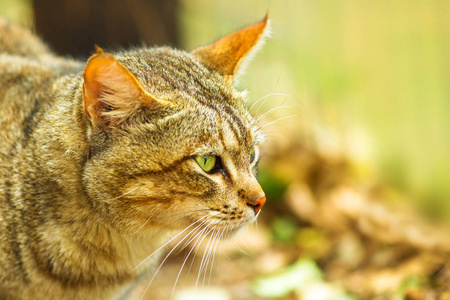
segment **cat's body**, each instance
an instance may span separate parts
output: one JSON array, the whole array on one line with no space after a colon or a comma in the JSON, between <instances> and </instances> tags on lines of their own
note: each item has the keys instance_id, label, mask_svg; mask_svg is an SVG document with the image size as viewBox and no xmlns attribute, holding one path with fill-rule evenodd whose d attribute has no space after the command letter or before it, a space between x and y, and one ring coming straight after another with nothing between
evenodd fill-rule
<instances>
[{"instance_id":1,"label":"cat's body","mask_svg":"<svg viewBox=\"0 0 450 300\"><path fill-rule=\"evenodd\" d=\"M139 277L143 277L157 261L157 254L137 268L140 263L176 232L188 227L189 231L226 236L254 220L266 199L255 178L257 158L252 148L261 141L260 133L245 109L242 97L231 85L231 79L241 61L256 44L267 26L266 20L237 32L211 45L188 53L168 48L143 48L112 55L100 50L86 63L56 57L40 41L25 30L0 22L0 299L118 299L126 294ZM212 159L216 162L211 169L205 164Z\"/></svg>"}]
</instances>

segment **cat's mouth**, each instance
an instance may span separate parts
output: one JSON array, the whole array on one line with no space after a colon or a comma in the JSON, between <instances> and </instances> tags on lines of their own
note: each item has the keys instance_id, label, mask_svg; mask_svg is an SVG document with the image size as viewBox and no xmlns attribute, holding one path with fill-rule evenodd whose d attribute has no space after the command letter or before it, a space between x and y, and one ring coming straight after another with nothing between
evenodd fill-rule
<instances>
[{"instance_id":1,"label":"cat's mouth","mask_svg":"<svg viewBox=\"0 0 450 300\"><path fill-rule=\"evenodd\" d=\"M186 233L195 236L205 236L216 239L225 240L234 236L239 233L242 229L256 221L260 213L261 210L255 211L254 207L241 206L229 204L226 204L221 207L211 208L213 207L196 210L194 214L186 214L183 219L185 220L179 225L186 226Z\"/></svg>"},{"instance_id":2,"label":"cat's mouth","mask_svg":"<svg viewBox=\"0 0 450 300\"><path fill-rule=\"evenodd\" d=\"M209 238L209 239L213 238L215 239L226 240L231 238L238 234L244 227L245 229L245 225L243 226L236 225L232 227L228 226L216 226L209 228L207 228L203 234L203 236L205 236Z\"/></svg>"},{"instance_id":3,"label":"cat's mouth","mask_svg":"<svg viewBox=\"0 0 450 300\"><path fill-rule=\"evenodd\" d=\"M205 232L204 231L204 235L209 236L213 236L218 237L221 239L227 239L234 236L247 226L256 221L257 217L259 216L259 212L255 214L243 214L242 216L238 217L231 214L228 215L220 214L215 215L203 224L202 228Z\"/></svg>"}]
</instances>

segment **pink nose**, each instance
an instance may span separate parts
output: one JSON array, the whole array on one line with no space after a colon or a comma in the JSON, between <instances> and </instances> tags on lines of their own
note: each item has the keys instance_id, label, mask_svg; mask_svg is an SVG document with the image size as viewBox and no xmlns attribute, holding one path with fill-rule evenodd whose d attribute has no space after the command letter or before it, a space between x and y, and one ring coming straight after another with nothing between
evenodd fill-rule
<instances>
[{"instance_id":1,"label":"pink nose","mask_svg":"<svg viewBox=\"0 0 450 300\"><path fill-rule=\"evenodd\" d=\"M248 205L253 207L256 215L261 209L264 205L266 201L266 197L264 196L263 196L259 198L252 203L249 203Z\"/></svg>"}]
</instances>

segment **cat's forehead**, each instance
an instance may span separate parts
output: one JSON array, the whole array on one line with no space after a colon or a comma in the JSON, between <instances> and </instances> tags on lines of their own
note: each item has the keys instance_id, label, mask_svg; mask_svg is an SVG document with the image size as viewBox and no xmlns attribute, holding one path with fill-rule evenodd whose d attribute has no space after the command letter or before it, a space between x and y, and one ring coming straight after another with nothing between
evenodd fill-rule
<instances>
[{"instance_id":1,"label":"cat's forehead","mask_svg":"<svg viewBox=\"0 0 450 300\"><path fill-rule=\"evenodd\" d=\"M200 147L211 147L216 148L217 152L223 152L227 150L237 150L249 147L254 144L254 136L255 134L251 125L251 121L247 119L241 111L235 110L230 107L219 107L215 112L209 115L208 121L204 123L211 128L215 129L209 133L214 140L214 144Z\"/></svg>"},{"instance_id":2,"label":"cat's forehead","mask_svg":"<svg viewBox=\"0 0 450 300\"><path fill-rule=\"evenodd\" d=\"M199 101L208 101L214 98L216 101L225 100L232 100L234 97L233 93L234 89L226 83L222 76L208 69L193 56L186 52L165 47L158 48L146 48L128 52L118 55L119 60L131 71L146 90L155 97L170 101L188 100L192 97L185 97L189 95Z\"/></svg>"},{"instance_id":3,"label":"cat's forehead","mask_svg":"<svg viewBox=\"0 0 450 300\"><path fill-rule=\"evenodd\" d=\"M168 48L153 48L151 49L141 49L135 52L129 52L124 56L119 58L124 64L136 77L148 92L158 98L171 102L175 108L173 113L158 121L158 127L167 134L178 137L183 146L189 147L192 154L205 153L219 153L229 149L237 149L250 147L261 140L253 119L249 114L244 104L244 94L238 92L224 80L222 76L213 71L209 70L188 53Z\"/></svg>"},{"instance_id":4,"label":"cat's forehead","mask_svg":"<svg viewBox=\"0 0 450 300\"><path fill-rule=\"evenodd\" d=\"M229 107L217 105L218 106L207 106L187 107L182 111L160 121L160 123L164 123L165 130L174 134L184 140L180 145L188 148L192 155L198 155L207 153L214 154L219 154L229 150L232 151L250 147L257 141L258 137L257 129L253 124L253 119L246 117L246 113Z\"/></svg>"}]
</instances>

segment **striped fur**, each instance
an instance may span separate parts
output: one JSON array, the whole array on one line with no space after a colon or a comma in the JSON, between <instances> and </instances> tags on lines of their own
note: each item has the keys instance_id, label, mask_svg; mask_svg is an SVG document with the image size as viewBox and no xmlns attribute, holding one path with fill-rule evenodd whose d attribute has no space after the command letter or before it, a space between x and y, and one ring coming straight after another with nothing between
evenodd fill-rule
<instances>
[{"instance_id":1,"label":"striped fur","mask_svg":"<svg viewBox=\"0 0 450 300\"><path fill-rule=\"evenodd\" d=\"M195 54L168 48L141 48L114 54L117 61L127 69L147 93L158 99L158 105L150 106L128 103L136 100L117 94L101 98L103 111L99 112L110 127L96 126L95 120L85 113L86 99L83 89L85 63L56 57L35 37L25 30L0 22L0 268L0 299L118 299L127 294L137 280L153 270L159 254L139 264L176 232L199 223L227 237L258 217L248 204L264 194L255 178L259 151L257 147L264 137L245 107L243 97L219 71L207 68ZM223 171L212 174L205 173L193 158L197 155L217 155L223 163ZM256 147L256 160L250 161L251 147Z\"/></svg>"}]
</instances>

